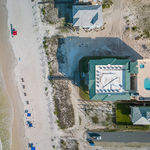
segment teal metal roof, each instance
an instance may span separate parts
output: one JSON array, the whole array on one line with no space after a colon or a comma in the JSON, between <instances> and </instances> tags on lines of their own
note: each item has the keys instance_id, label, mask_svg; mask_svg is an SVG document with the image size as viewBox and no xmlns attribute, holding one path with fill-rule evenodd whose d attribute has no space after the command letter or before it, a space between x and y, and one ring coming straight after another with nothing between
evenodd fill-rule
<instances>
[{"instance_id":1,"label":"teal metal roof","mask_svg":"<svg viewBox=\"0 0 150 150\"><path fill-rule=\"evenodd\" d=\"M130 73L133 74L135 73L136 75L138 73L138 69L137 65L138 65L137 61L133 62L130 62Z\"/></svg>"},{"instance_id":2,"label":"teal metal roof","mask_svg":"<svg viewBox=\"0 0 150 150\"><path fill-rule=\"evenodd\" d=\"M103 58L101 59L89 60L89 64L91 64L95 66L96 65L109 65L107 64L116 65L126 65L127 69L129 67L128 64L130 61L129 59L124 59L110 58Z\"/></svg>"},{"instance_id":3,"label":"teal metal roof","mask_svg":"<svg viewBox=\"0 0 150 150\"><path fill-rule=\"evenodd\" d=\"M128 91L130 90L130 74L129 70L126 70L125 75L125 90Z\"/></svg>"},{"instance_id":4,"label":"teal metal roof","mask_svg":"<svg viewBox=\"0 0 150 150\"><path fill-rule=\"evenodd\" d=\"M130 72L129 67L130 61L129 59L125 59L109 58L103 58L101 59L89 60L89 95L91 100L99 100L108 101L125 100L130 100L130 96L129 92L130 88ZM105 94L105 93L103 94L99 93L101 94L96 94L95 89L95 65L109 65L107 64L116 65L123 65L125 66L125 70L126 70L124 75L125 77L125 88L126 92L120 93Z\"/></svg>"},{"instance_id":5,"label":"teal metal roof","mask_svg":"<svg viewBox=\"0 0 150 150\"><path fill-rule=\"evenodd\" d=\"M91 98L91 100L96 100L109 101L124 100L130 100L130 94L128 93L120 93L116 94L110 94L112 95L104 94L95 94L94 97Z\"/></svg>"}]
</instances>

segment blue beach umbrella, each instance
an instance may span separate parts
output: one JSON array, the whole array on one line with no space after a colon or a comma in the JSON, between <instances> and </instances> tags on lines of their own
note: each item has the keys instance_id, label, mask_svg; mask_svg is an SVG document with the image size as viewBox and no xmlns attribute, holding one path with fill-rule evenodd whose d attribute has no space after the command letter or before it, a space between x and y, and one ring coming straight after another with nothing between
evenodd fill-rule
<instances>
[{"instance_id":1,"label":"blue beach umbrella","mask_svg":"<svg viewBox=\"0 0 150 150\"><path fill-rule=\"evenodd\" d=\"M33 127L32 123L29 121L27 121L27 123L29 127Z\"/></svg>"},{"instance_id":2,"label":"blue beach umbrella","mask_svg":"<svg viewBox=\"0 0 150 150\"><path fill-rule=\"evenodd\" d=\"M32 123L29 123L29 127L33 127Z\"/></svg>"},{"instance_id":3,"label":"blue beach umbrella","mask_svg":"<svg viewBox=\"0 0 150 150\"><path fill-rule=\"evenodd\" d=\"M27 113L27 117L30 117L31 115L31 113Z\"/></svg>"}]
</instances>

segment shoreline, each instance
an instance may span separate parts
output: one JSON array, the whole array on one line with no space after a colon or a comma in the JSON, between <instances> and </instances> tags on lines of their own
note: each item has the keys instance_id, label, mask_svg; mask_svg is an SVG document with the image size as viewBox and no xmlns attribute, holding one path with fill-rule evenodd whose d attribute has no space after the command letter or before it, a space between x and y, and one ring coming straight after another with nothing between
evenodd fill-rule
<instances>
[{"instance_id":1,"label":"shoreline","mask_svg":"<svg viewBox=\"0 0 150 150\"><path fill-rule=\"evenodd\" d=\"M23 147L24 147L23 141L24 139L22 138L24 134L23 132L24 130L22 124L20 126L19 122L22 122L22 115L23 115L20 110L21 107L22 109L22 105L18 103L20 98L19 97L19 96L14 79L14 69L16 64L16 60L13 53L10 42L9 41L9 29L7 23L8 25L8 15L7 4L6 0L2 2L1 17L1 26L1 31L0 54L1 52L0 59L1 59L0 63L1 67L2 77L4 83L4 87L3 88L10 104L10 108L11 112L10 116L11 118L10 131L10 146L12 150L19 150Z\"/></svg>"},{"instance_id":2,"label":"shoreline","mask_svg":"<svg viewBox=\"0 0 150 150\"><path fill-rule=\"evenodd\" d=\"M3 0L3 2L0 16L3 20L3 25L0 29L2 29L1 35L0 46L0 64L2 75L5 85L5 90L9 100L11 109L10 138L10 144L11 150L24 150L29 149L27 144L32 143L38 150L47 149L53 149L53 145L59 150L59 137L62 133L59 129L56 121L57 119L54 113L54 103L52 93L52 88L48 79L49 71L47 57L43 48L43 38L45 35L46 31L41 21L41 11L39 7L38 2L33 2L29 0L23 1L25 0L7 0ZM12 38L10 34L10 23L18 31L18 35ZM29 118L25 112L27 109L31 115ZM32 122L32 127L27 126L28 121ZM48 88L47 92L44 88Z\"/></svg>"}]
</instances>

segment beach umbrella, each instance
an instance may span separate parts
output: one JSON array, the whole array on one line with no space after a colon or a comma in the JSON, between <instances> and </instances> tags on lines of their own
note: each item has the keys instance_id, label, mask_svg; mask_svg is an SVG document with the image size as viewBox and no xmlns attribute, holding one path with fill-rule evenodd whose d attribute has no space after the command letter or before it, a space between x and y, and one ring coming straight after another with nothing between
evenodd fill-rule
<instances>
[{"instance_id":1,"label":"beach umbrella","mask_svg":"<svg viewBox=\"0 0 150 150\"><path fill-rule=\"evenodd\" d=\"M31 147L31 150L36 150L36 148L35 147Z\"/></svg>"},{"instance_id":2,"label":"beach umbrella","mask_svg":"<svg viewBox=\"0 0 150 150\"><path fill-rule=\"evenodd\" d=\"M33 127L32 122L31 124L30 122L29 127Z\"/></svg>"},{"instance_id":3,"label":"beach umbrella","mask_svg":"<svg viewBox=\"0 0 150 150\"><path fill-rule=\"evenodd\" d=\"M31 115L31 113L27 113L27 117L30 117Z\"/></svg>"},{"instance_id":4,"label":"beach umbrella","mask_svg":"<svg viewBox=\"0 0 150 150\"><path fill-rule=\"evenodd\" d=\"M31 147L29 148L33 147L33 143L28 143L28 147Z\"/></svg>"},{"instance_id":5,"label":"beach umbrella","mask_svg":"<svg viewBox=\"0 0 150 150\"><path fill-rule=\"evenodd\" d=\"M29 121L27 121L27 123L29 127L33 127L32 123Z\"/></svg>"},{"instance_id":6,"label":"beach umbrella","mask_svg":"<svg viewBox=\"0 0 150 150\"><path fill-rule=\"evenodd\" d=\"M17 35L17 31L13 31L13 35Z\"/></svg>"},{"instance_id":7,"label":"beach umbrella","mask_svg":"<svg viewBox=\"0 0 150 150\"><path fill-rule=\"evenodd\" d=\"M28 110L25 110L25 113L28 113Z\"/></svg>"}]
</instances>

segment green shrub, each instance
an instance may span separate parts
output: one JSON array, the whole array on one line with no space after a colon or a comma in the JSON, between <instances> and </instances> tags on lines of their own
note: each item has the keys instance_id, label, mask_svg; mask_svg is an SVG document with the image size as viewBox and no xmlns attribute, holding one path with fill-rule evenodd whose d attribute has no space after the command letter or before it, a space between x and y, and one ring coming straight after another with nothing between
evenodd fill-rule
<instances>
[{"instance_id":1,"label":"green shrub","mask_svg":"<svg viewBox=\"0 0 150 150\"><path fill-rule=\"evenodd\" d=\"M46 53L47 57L49 55L47 50Z\"/></svg>"},{"instance_id":2,"label":"green shrub","mask_svg":"<svg viewBox=\"0 0 150 150\"><path fill-rule=\"evenodd\" d=\"M92 117L91 118L93 123L98 124L99 122L97 115L96 115Z\"/></svg>"},{"instance_id":3,"label":"green shrub","mask_svg":"<svg viewBox=\"0 0 150 150\"><path fill-rule=\"evenodd\" d=\"M82 120L80 116L79 119L79 125L81 125Z\"/></svg>"},{"instance_id":4,"label":"green shrub","mask_svg":"<svg viewBox=\"0 0 150 150\"><path fill-rule=\"evenodd\" d=\"M143 32L145 36L146 35L148 37L150 37L150 32L147 30L145 28Z\"/></svg>"},{"instance_id":5,"label":"green shrub","mask_svg":"<svg viewBox=\"0 0 150 150\"><path fill-rule=\"evenodd\" d=\"M41 10L43 15L47 14L46 13L45 9L43 7Z\"/></svg>"},{"instance_id":6,"label":"green shrub","mask_svg":"<svg viewBox=\"0 0 150 150\"><path fill-rule=\"evenodd\" d=\"M80 80L80 86L79 93L80 97L84 99L85 100L89 100L89 92L88 87L84 82L84 80Z\"/></svg>"},{"instance_id":7,"label":"green shrub","mask_svg":"<svg viewBox=\"0 0 150 150\"><path fill-rule=\"evenodd\" d=\"M110 8L110 5L111 7L113 3L112 0L103 0L102 7L103 9L108 8Z\"/></svg>"},{"instance_id":8,"label":"green shrub","mask_svg":"<svg viewBox=\"0 0 150 150\"><path fill-rule=\"evenodd\" d=\"M85 100L89 100L89 95L86 93L81 89L79 89L79 94L81 98Z\"/></svg>"},{"instance_id":9,"label":"green shrub","mask_svg":"<svg viewBox=\"0 0 150 150\"><path fill-rule=\"evenodd\" d=\"M48 47L46 40L44 38L43 45L44 49L47 49Z\"/></svg>"},{"instance_id":10,"label":"green shrub","mask_svg":"<svg viewBox=\"0 0 150 150\"><path fill-rule=\"evenodd\" d=\"M132 29L132 31L136 31L137 30L137 26L133 26Z\"/></svg>"},{"instance_id":11,"label":"green shrub","mask_svg":"<svg viewBox=\"0 0 150 150\"><path fill-rule=\"evenodd\" d=\"M62 138L60 141L61 146L66 149L67 145L66 143Z\"/></svg>"}]
</instances>

